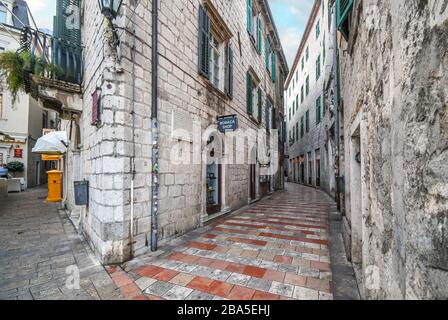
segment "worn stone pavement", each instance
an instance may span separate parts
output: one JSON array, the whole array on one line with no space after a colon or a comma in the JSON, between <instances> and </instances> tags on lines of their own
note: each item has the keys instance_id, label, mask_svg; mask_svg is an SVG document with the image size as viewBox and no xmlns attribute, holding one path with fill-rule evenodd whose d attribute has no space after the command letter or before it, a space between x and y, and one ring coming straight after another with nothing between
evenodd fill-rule
<instances>
[{"instance_id":1,"label":"worn stone pavement","mask_svg":"<svg viewBox=\"0 0 448 320\"><path fill-rule=\"evenodd\" d=\"M293 184L288 184L285 191L276 193L271 197L221 220L208 227L199 229L173 242L154 255L136 259L122 266L107 267L108 272L126 299L153 300L161 299L192 300L228 299L235 300L293 300L359 299L353 269L343 256L336 259L336 274L333 274L329 249L329 213L334 204L329 197L317 190ZM342 256L343 247L336 235L332 235L336 244L331 246ZM333 276L338 280L333 282Z\"/></svg>"},{"instance_id":2,"label":"worn stone pavement","mask_svg":"<svg viewBox=\"0 0 448 320\"><path fill-rule=\"evenodd\" d=\"M102 266L98 263L84 240L76 232L73 226L64 213L58 211L58 205L45 203L46 188L34 188L22 193L10 194L8 198L0 200L0 299L20 300L45 299L120 299L120 292ZM76 267L80 274L79 289L71 289L71 280L70 276Z\"/></svg>"},{"instance_id":3,"label":"worn stone pavement","mask_svg":"<svg viewBox=\"0 0 448 320\"><path fill-rule=\"evenodd\" d=\"M57 210L57 205L45 203L46 189L31 189L25 193L13 194L0 204L0 299L125 299L148 300L170 299L183 300L215 299L250 300L285 299L311 300L344 299L359 299L352 266L345 260L344 252L337 223L328 220L334 205L329 197L317 190L293 184L287 184L286 189L203 228L199 229L160 247L157 252L140 257L120 266L110 266L105 268L98 263L87 244L77 233L65 214ZM75 267L80 270L80 289L67 288L68 268Z\"/></svg>"}]
</instances>

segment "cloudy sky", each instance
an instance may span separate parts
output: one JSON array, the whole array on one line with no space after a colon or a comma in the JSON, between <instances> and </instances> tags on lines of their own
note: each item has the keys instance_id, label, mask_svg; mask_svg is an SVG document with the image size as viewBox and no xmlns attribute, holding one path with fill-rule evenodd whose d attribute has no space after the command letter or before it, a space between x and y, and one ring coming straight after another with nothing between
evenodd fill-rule
<instances>
[{"instance_id":1,"label":"cloudy sky","mask_svg":"<svg viewBox=\"0 0 448 320\"><path fill-rule=\"evenodd\" d=\"M287 57L289 66L292 65L298 46L306 25L308 17L311 11L314 0L269 0L270 4L282 42L286 57ZM39 27L44 28L52 29L52 20L55 13L55 6L56 0L27 0L29 6L34 16Z\"/></svg>"}]
</instances>

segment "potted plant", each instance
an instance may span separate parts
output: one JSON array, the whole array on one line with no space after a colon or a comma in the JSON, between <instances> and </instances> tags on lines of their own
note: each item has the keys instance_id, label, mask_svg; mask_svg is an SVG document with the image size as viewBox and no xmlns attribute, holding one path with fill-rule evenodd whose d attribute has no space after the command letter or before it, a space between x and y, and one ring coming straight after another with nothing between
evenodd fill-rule
<instances>
[{"instance_id":1,"label":"potted plant","mask_svg":"<svg viewBox=\"0 0 448 320\"><path fill-rule=\"evenodd\" d=\"M17 172L24 172L24 164L21 162L15 161L11 161L13 162L9 162L6 166L8 170L8 172L12 172L15 178Z\"/></svg>"}]
</instances>

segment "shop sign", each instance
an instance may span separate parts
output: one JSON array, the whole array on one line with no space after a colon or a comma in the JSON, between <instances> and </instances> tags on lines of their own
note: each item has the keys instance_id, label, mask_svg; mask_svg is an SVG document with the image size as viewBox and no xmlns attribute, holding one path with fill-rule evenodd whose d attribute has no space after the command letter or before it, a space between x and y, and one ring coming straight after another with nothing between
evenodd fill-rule
<instances>
[{"instance_id":1,"label":"shop sign","mask_svg":"<svg viewBox=\"0 0 448 320\"><path fill-rule=\"evenodd\" d=\"M14 158L23 158L23 149L17 148L15 148L14 151Z\"/></svg>"},{"instance_id":2,"label":"shop sign","mask_svg":"<svg viewBox=\"0 0 448 320\"><path fill-rule=\"evenodd\" d=\"M218 117L218 129L221 133L232 132L236 131L238 128L238 119L236 115L232 115L228 116Z\"/></svg>"}]
</instances>

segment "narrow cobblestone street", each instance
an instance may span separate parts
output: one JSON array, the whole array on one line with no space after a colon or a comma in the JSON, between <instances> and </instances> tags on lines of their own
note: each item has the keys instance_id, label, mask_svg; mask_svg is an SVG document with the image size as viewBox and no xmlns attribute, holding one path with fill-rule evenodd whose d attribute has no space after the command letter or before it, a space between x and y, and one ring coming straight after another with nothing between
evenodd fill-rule
<instances>
[{"instance_id":1,"label":"narrow cobblestone street","mask_svg":"<svg viewBox=\"0 0 448 320\"><path fill-rule=\"evenodd\" d=\"M35 188L22 193L13 193L0 204L0 299L22 300L39 299L51 300L56 299L114 299L119 297L119 293L104 269L93 256L86 242L75 231L73 226L65 214L57 212L58 205L45 203L45 198L48 191L44 188ZM68 276L73 269L67 267L77 267L80 275L80 287L77 291L69 289L66 285Z\"/></svg>"},{"instance_id":2,"label":"narrow cobblestone street","mask_svg":"<svg viewBox=\"0 0 448 320\"><path fill-rule=\"evenodd\" d=\"M57 210L57 205L45 204L45 189L33 189L25 194L12 194L0 211L1 228L0 299L145 299L194 300L228 299L239 300L296 299L300 300L311 299L356 298L356 282L352 279L345 280L353 287L341 291L335 288L329 249L329 209L332 202L320 191L293 184L287 184L287 188L251 206L162 246L157 253L137 258L121 266L104 267L97 263L86 243L76 232L68 218ZM80 289L74 290L66 288L69 266L77 266L80 271ZM339 253L338 260L343 260L343 253Z\"/></svg>"},{"instance_id":3,"label":"narrow cobblestone street","mask_svg":"<svg viewBox=\"0 0 448 320\"><path fill-rule=\"evenodd\" d=\"M271 299L324 300L333 299L335 291L329 252L328 216L331 203L325 195L317 190L289 183L285 191L279 192L246 210L242 210L207 227L189 234L171 243L170 247L161 248L165 253L135 260L120 267L108 267L108 271L126 299L181 299L196 300L200 299L263 300ZM349 299L357 298L356 282L349 277L344 284L352 287L336 290L343 294L334 298Z\"/></svg>"}]
</instances>

